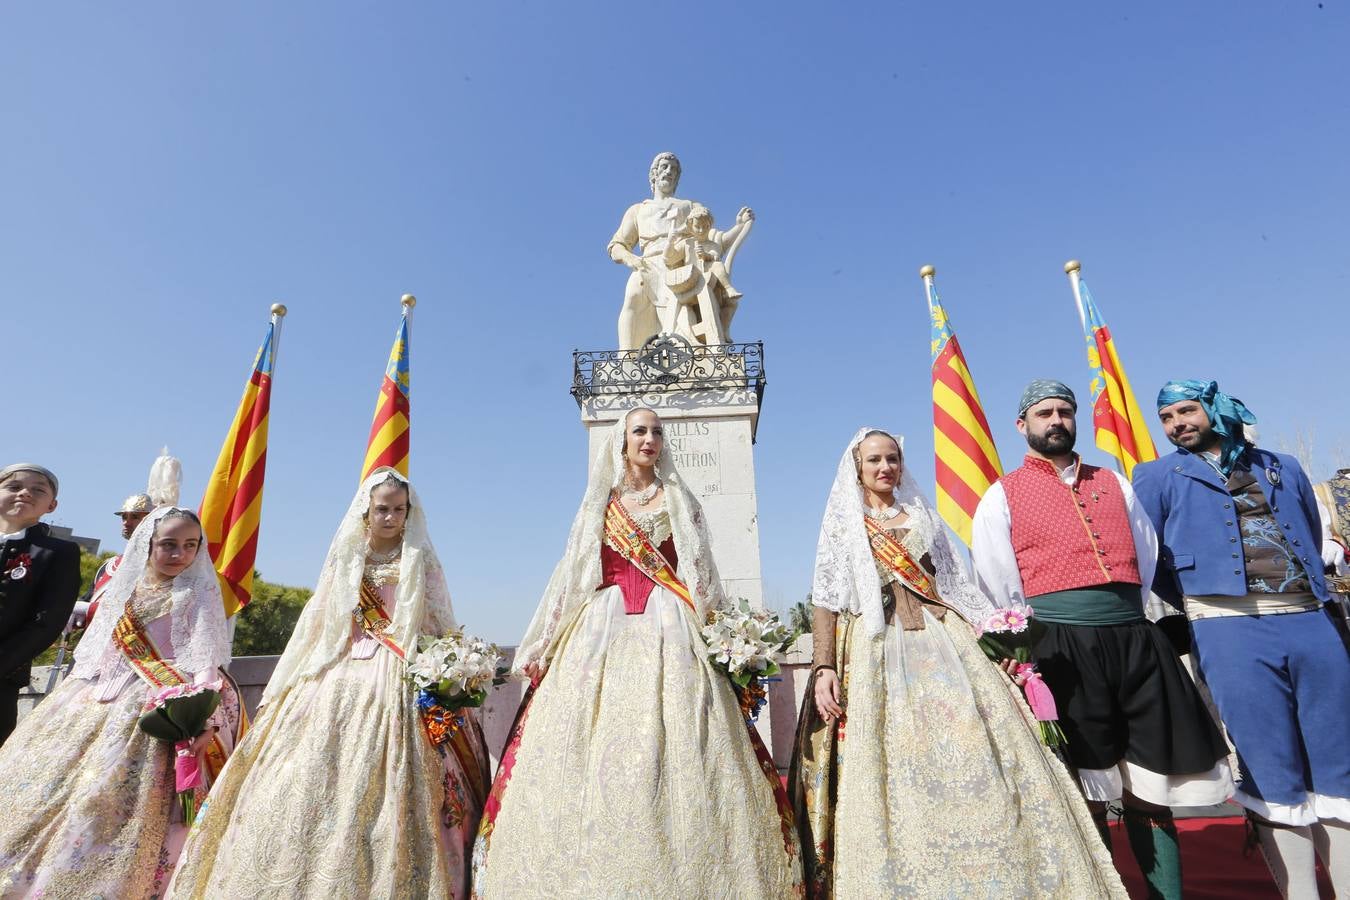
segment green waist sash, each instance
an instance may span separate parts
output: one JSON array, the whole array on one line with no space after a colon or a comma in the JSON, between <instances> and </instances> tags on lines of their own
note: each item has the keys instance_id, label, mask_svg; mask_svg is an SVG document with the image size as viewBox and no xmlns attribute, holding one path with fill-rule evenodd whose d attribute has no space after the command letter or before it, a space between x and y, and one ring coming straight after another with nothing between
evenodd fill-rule
<instances>
[{"instance_id":1,"label":"green waist sash","mask_svg":"<svg viewBox=\"0 0 1350 900\"><path fill-rule=\"evenodd\" d=\"M1026 603L1033 608L1035 619L1048 623L1095 626L1125 624L1144 621L1141 586L1135 584L1109 583L1095 587L1052 592L1029 598Z\"/></svg>"}]
</instances>

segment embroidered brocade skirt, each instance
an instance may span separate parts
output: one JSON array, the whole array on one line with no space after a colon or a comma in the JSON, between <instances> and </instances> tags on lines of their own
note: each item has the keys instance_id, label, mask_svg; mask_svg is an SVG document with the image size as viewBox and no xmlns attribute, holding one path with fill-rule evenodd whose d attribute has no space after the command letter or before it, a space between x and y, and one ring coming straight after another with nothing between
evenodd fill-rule
<instances>
[{"instance_id":1,"label":"embroidered brocade skirt","mask_svg":"<svg viewBox=\"0 0 1350 900\"><path fill-rule=\"evenodd\" d=\"M789 811L770 760L766 773L727 675L712 668L693 618L678 597L657 587L642 614L626 615L620 587L599 591L567 627L550 669L530 699L506 748L474 854L474 895L487 898L698 897L776 898L801 895L800 859Z\"/></svg>"},{"instance_id":2,"label":"embroidered brocade skirt","mask_svg":"<svg viewBox=\"0 0 1350 900\"><path fill-rule=\"evenodd\" d=\"M46 898L152 898L161 897L176 864L186 829L176 795L171 746L142 732L137 725L148 690L139 679L127 685L116 699L103 703L94 699L98 681L68 678L25 719L0 751L0 794L7 808L0 820L0 897L35 896ZM233 710L237 725L238 698L228 686L220 708Z\"/></svg>"},{"instance_id":3,"label":"embroidered brocade skirt","mask_svg":"<svg viewBox=\"0 0 1350 900\"><path fill-rule=\"evenodd\" d=\"M434 750L423 731L403 675L404 662L382 648L371 659L344 658L314 678L305 679L267 705L227 765L190 834L169 896L178 898L261 897L294 898L458 898L467 895L467 853L477 827L489 764L475 716L468 717L468 746L478 749L466 768L455 753Z\"/></svg>"},{"instance_id":4,"label":"embroidered brocade skirt","mask_svg":"<svg viewBox=\"0 0 1350 900\"><path fill-rule=\"evenodd\" d=\"M857 616L840 615L835 635L846 711L843 725L824 724L815 709L813 678L804 697L789 785L802 834L809 891L812 897L868 898L898 896L981 898L1034 897L1078 898L1127 896L1083 800L1063 765L1042 746L1020 693L982 653L968 624L952 613L940 621L924 611L925 628L908 632L893 624L879 637L868 639Z\"/></svg>"}]
</instances>

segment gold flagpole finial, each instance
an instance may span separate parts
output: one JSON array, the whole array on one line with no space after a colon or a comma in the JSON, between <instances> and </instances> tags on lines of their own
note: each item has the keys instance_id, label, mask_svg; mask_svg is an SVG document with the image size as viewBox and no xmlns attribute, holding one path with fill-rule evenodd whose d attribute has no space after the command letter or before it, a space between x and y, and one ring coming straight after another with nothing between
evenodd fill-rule
<instances>
[{"instance_id":1,"label":"gold flagpole finial","mask_svg":"<svg viewBox=\"0 0 1350 900\"><path fill-rule=\"evenodd\" d=\"M271 304L270 310L273 316L282 317L287 316L288 309L284 304L278 303Z\"/></svg>"},{"instance_id":2,"label":"gold flagpole finial","mask_svg":"<svg viewBox=\"0 0 1350 900\"><path fill-rule=\"evenodd\" d=\"M405 307L409 309L413 308L416 304L417 301L414 295L410 294L404 294L401 298L401 304Z\"/></svg>"},{"instance_id":3,"label":"gold flagpole finial","mask_svg":"<svg viewBox=\"0 0 1350 900\"><path fill-rule=\"evenodd\" d=\"M1081 270L1081 263L1077 260L1070 260L1064 264L1064 270L1067 275Z\"/></svg>"},{"instance_id":4,"label":"gold flagpole finial","mask_svg":"<svg viewBox=\"0 0 1350 900\"><path fill-rule=\"evenodd\" d=\"M934 265L928 264L930 265L924 265L919 271L920 277L923 278L933 277L936 271Z\"/></svg>"}]
</instances>

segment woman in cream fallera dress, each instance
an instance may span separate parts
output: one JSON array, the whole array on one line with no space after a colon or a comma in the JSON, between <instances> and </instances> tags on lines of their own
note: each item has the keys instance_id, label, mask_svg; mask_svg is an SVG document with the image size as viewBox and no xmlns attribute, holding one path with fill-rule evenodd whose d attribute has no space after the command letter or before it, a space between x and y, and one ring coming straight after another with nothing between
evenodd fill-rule
<instances>
[{"instance_id":1,"label":"woman in cream fallera dress","mask_svg":"<svg viewBox=\"0 0 1350 900\"><path fill-rule=\"evenodd\" d=\"M424 731L402 658L355 621L362 581L374 588L389 621L381 636L412 654L418 634L443 634L455 624L440 565L429 540L422 507L407 481L391 469L378 469L364 481L335 537L314 596L309 600L267 687L254 728L223 773L190 836L170 895L175 898L458 898L467 895L467 858L488 784L488 758L474 711L466 711L463 726L445 743L434 746ZM407 520L400 546L384 555L373 552L366 541L366 520L374 503L383 517L403 503Z\"/></svg>"},{"instance_id":2,"label":"woman in cream fallera dress","mask_svg":"<svg viewBox=\"0 0 1350 900\"><path fill-rule=\"evenodd\" d=\"M708 610L723 602L701 509L674 469L656 413L638 408L618 422L601 447L563 555L522 645L517 665L538 680L524 702L505 748L474 851L474 892L483 898L702 897L776 898L801 894L800 862L790 808L770 759L752 733L726 674L711 667L700 629ZM674 570L691 601L656 583L624 557L604 530L610 497L619 497L635 523ZM623 490L644 474L649 482L653 467L658 480L643 490Z\"/></svg>"},{"instance_id":3,"label":"woman in cream fallera dress","mask_svg":"<svg viewBox=\"0 0 1350 900\"><path fill-rule=\"evenodd\" d=\"M1018 688L982 653L970 623L984 622L995 609L971 584L941 525L902 463L899 441L884 432L865 428L856 434L841 458L821 529L812 592L815 613L813 674L803 701L789 783L802 837L811 897L1073 898L1126 897L1084 803L1063 765L1042 745ZM894 538L927 577L928 596L921 595L874 555L864 517L868 515ZM876 509L865 498L882 498Z\"/></svg>"},{"instance_id":4,"label":"woman in cream fallera dress","mask_svg":"<svg viewBox=\"0 0 1350 900\"><path fill-rule=\"evenodd\" d=\"M220 667L229 663L230 644L220 589L194 513L172 506L160 506L138 526L76 652L72 674L23 721L0 751L0 793L6 808L0 819L0 897L101 898L161 898L177 861L187 830L176 790L173 745L144 733L137 725L145 704L158 690L133 664L113 630L124 618L186 683L218 683L222 699L197 746L206 771L233 747L243 722L238 692ZM162 570L166 545L152 558L152 542L172 543L178 555Z\"/></svg>"}]
</instances>

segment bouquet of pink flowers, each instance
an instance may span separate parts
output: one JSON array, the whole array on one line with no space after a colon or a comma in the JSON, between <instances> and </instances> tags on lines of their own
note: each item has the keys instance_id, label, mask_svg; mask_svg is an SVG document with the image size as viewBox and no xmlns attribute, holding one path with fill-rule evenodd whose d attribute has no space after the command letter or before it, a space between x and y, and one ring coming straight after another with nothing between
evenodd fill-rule
<instances>
[{"instance_id":1,"label":"bouquet of pink flowers","mask_svg":"<svg viewBox=\"0 0 1350 900\"><path fill-rule=\"evenodd\" d=\"M1025 604L998 609L984 622L977 626L978 641L987 656L996 663L1009 658L1019 663L1011 678L1022 688L1028 705L1038 722L1042 741L1047 747L1058 748L1066 742L1066 737L1058 722L1057 708L1052 693L1030 659L1030 647L1044 629L1034 619L1034 610Z\"/></svg>"},{"instance_id":2,"label":"bouquet of pink flowers","mask_svg":"<svg viewBox=\"0 0 1350 900\"><path fill-rule=\"evenodd\" d=\"M160 689L144 704L138 725L140 729L152 737L173 744L175 756L175 775L176 787L186 823L192 824L196 811L196 789L204 785L195 741L204 733L210 717L220 703L222 682L218 680L204 683L176 685Z\"/></svg>"}]
</instances>

